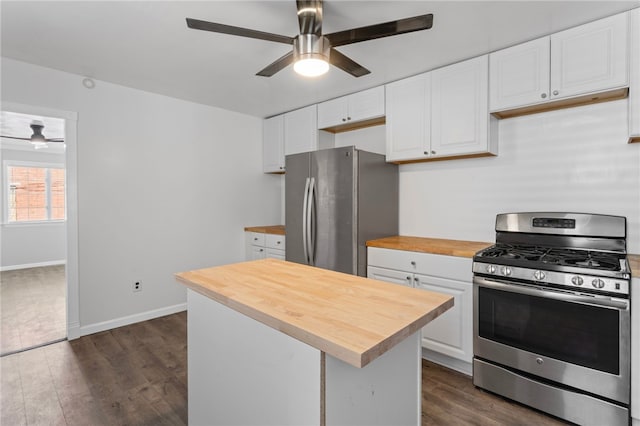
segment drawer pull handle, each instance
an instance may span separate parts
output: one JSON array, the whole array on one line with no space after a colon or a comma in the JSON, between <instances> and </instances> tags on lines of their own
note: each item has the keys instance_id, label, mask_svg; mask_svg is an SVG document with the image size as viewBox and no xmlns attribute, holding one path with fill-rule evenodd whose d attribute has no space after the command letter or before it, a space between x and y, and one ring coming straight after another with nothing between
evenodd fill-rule
<instances>
[{"instance_id":1,"label":"drawer pull handle","mask_svg":"<svg viewBox=\"0 0 640 426\"><path fill-rule=\"evenodd\" d=\"M410 263L412 266L416 266L416 262L415 261L411 261Z\"/></svg>"}]
</instances>

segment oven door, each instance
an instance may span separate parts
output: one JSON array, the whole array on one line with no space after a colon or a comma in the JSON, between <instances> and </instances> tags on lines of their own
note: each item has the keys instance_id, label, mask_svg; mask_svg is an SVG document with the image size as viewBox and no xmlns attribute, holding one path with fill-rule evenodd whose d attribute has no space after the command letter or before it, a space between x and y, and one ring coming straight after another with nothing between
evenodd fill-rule
<instances>
[{"instance_id":1,"label":"oven door","mask_svg":"<svg viewBox=\"0 0 640 426\"><path fill-rule=\"evenodd\" d=\"M625 299L605 298L522 285L475 276L473 293L474 305L474 357L495 363L625 404L630 401L630 322L629 301Z\"/></svg>"}]
</instances>

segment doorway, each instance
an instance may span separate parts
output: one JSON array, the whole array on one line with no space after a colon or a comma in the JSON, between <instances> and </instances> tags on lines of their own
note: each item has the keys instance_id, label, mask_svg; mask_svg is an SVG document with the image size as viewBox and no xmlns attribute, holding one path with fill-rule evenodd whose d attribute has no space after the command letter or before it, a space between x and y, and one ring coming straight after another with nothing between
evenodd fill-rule
<instances>
[{"instance_id":1,"label":"doorway","mask_svg":"<svg viewBox=\"0 0 640 426\"><path fill-rule=\"evenodd\" d=\"M0 352L2 356L22 351L78 336L77 261L76 130L76 114L25 105L3 103L0 132L2 177L1 205L2 229L0 265L0 296L2 312L2 332L0 342Z\"/></svg>"}]
</instances>

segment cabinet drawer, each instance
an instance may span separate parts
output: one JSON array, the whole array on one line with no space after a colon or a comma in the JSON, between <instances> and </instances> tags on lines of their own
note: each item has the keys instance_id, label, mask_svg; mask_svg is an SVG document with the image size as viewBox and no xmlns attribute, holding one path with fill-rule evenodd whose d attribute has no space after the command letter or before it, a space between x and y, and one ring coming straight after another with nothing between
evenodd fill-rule
<instances>
[{"instance_id":1,"label":"cabinet drawer","mask_svg":"<svg viewBox=\"0 0 640 426\"><path fill-rule=\"evenodd\" d=\"M423 274L469 282L472 282L472 259L460 257L440 255L417 252L370 247L368 250L368 265L371 266Z\"/></svg>"},{"instance_id":2,"label":"cabinet drawer","mask_svg":"<svg viewBox=\"0 0 640 426\"><path fill-rule=\"evenodd\" d=\"M261 233L252 232L249 237L252 245L256 245L263 246L265 245L265 234Z\"/></svg>"},{"instance_id":3,"label":"cabinet drawer","mask_svg":"<svg viewBox=\"0 0 640 426\"><path fill-rule=\"evenodd\" d=\"M276 249L285 250L285 236L283 235L270 234L266 234L266 247L269 248Z\"/></svg>"}]
</instances>

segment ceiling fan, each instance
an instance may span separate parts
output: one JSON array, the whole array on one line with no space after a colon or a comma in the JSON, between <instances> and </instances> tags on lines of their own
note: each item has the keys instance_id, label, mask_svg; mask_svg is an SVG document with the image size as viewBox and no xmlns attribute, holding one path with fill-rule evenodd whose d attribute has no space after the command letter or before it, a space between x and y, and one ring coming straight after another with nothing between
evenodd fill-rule
<instances>
[{"instance_id":1,"label":"ceiling fan","mask_svg":"<svg viewBox=\"0 0 640 426\"><path fill-rule=\"evenodd\" d=\"M0 137L13 139L20 140L24 140L28 141L33 145L35 149L45 148L49 142L64 142L64 139L60 138L53 138L49 139L44 136L42 132L44 128L44 124L40 120L35 120L31 122L30 127L34 133L28 138L11 136L0 135Z\"/></svg>"},{"instance_id":2,"label":"ceiling fan","mask_svg":"<svg viewBox=\"0 0 640 426\"><path fill-rule=\"evenodd\" d=\"M423 30L430 29L433 23L433 14L428 14L327 34L322 34L323 6L323 0L297 0L297 12L300 31L299 35L292 37L189 18L185 19L189 28L258 39L293 45L292 51L286 54L257 73L258 76L270 77L290 64L294 62L294 70L300 74L307 76L317 76L327 72L330 63L355 77L360 77L371 72L367 69L336 50L335 47L356 43L369 40Z\"/></svg>"}]
</instances>

